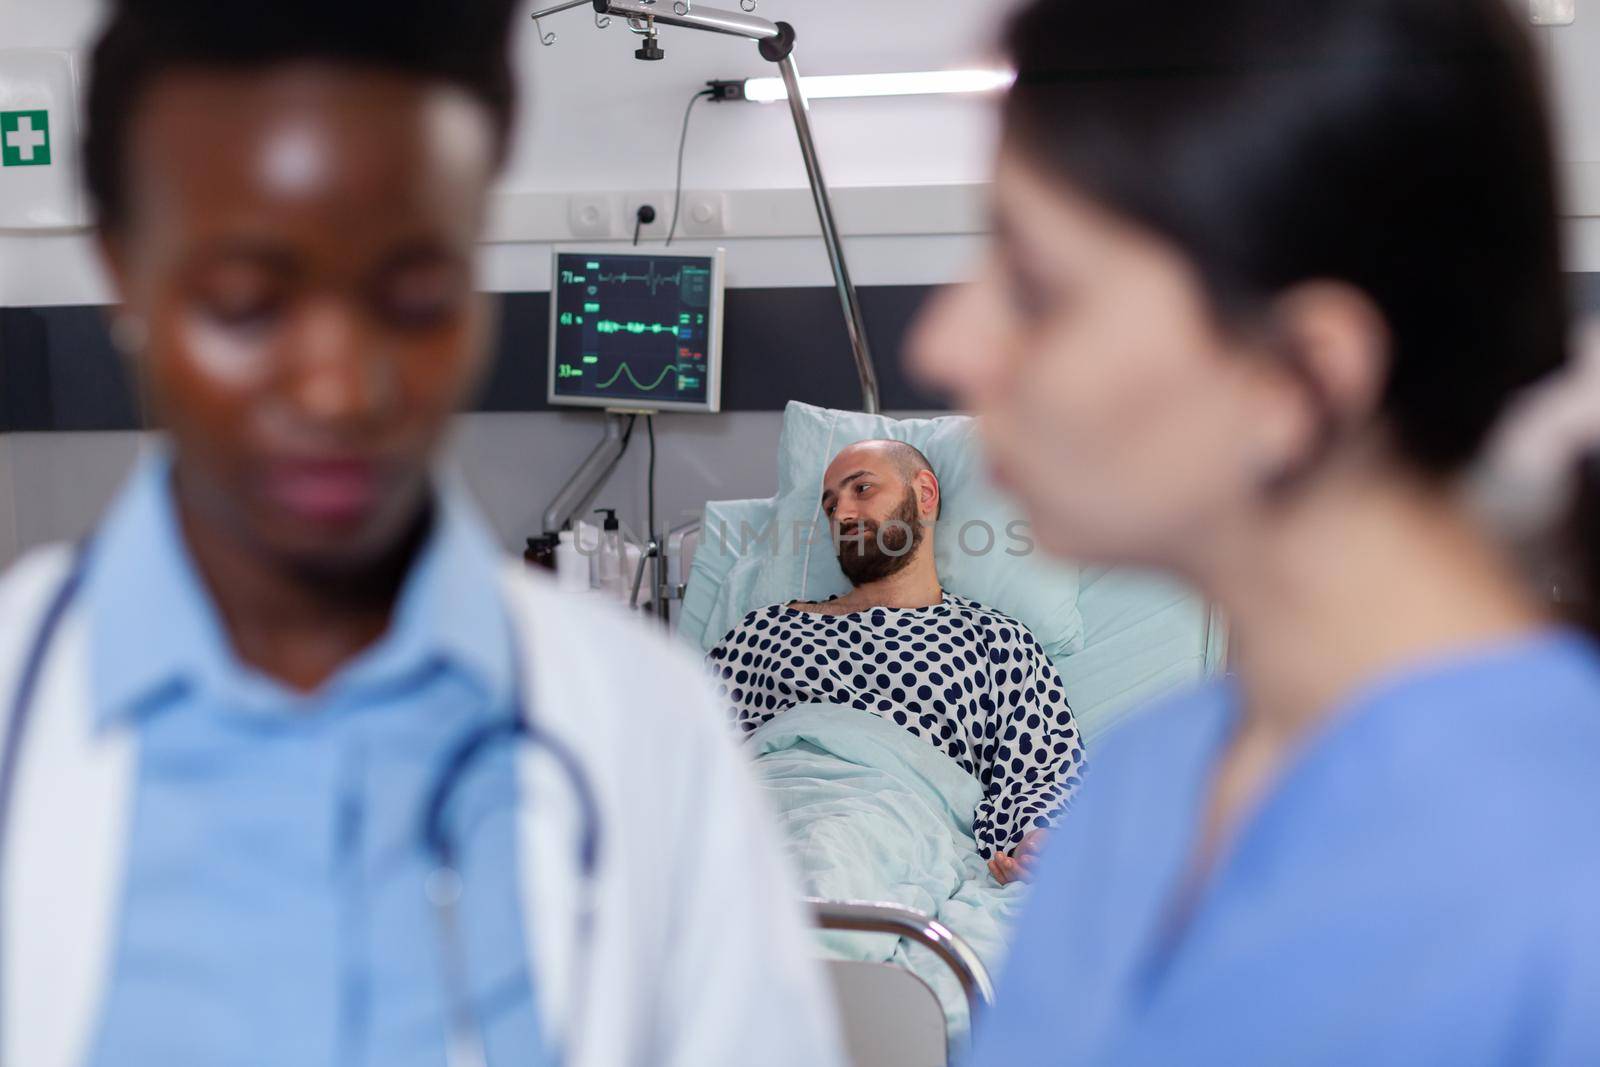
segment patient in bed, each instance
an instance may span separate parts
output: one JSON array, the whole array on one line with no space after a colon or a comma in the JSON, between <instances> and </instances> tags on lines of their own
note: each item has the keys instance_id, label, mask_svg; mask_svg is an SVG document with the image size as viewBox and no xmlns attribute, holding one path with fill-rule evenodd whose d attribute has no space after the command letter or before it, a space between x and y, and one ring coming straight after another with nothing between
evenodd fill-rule
<instances>
[{"instance_id":1,"label":"patient in bed","mask_svg":"<svg viewBox=\"0 0 1600 1067\"><path fill-rule=\"evenodd\" d=\"M1058 672L1038 641L1016 619L943 589L934 562L934 525L940 510L940 482L923 453L904 442L877 440L851 445L834 458L825 474L822 503L851 592L817 603L778 604L751 612L707 656L741 729L748 734L799 704L826 703L857 709L893 722L948 756L983 787L971 830L979 851L1001 884L1026 878L1046 830L1078 784L1083 768L1082 744Z\"/></svg>"}]
</instances>

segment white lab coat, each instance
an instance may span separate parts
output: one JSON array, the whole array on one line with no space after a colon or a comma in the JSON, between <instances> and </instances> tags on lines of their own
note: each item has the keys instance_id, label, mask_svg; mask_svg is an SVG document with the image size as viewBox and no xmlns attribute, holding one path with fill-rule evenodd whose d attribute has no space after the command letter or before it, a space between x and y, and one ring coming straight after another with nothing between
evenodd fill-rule
<instances>
[{"instance_id":1,"label":"white lab coat","mask_svg":"<svg viewBox=\"0 0 1600 1067\"><path fill-rule=\"evenodd\" d=\"M518 564L508 564L502 587L522 642L531 705L542 728L567 742L594 783L603 824L592 949L582 996L575 988L577 806L565 779L536 752L524 754L519 772L525 796L519 863L539 1006L548 1038L583 1067L829 1067L842 1062L831 1003L790 872L697 661L616 610L566 598ZM114 941L137 760L137 737L130 727L90 733L85 620L80 605L63 621L40 682L16 777L0 873L0 1064L11 1067L78 1067L92 1046ZM34 552L0 581L0 716L9 717L23 658L71 561L67 549Z\"/></svg>"}]
</instances>

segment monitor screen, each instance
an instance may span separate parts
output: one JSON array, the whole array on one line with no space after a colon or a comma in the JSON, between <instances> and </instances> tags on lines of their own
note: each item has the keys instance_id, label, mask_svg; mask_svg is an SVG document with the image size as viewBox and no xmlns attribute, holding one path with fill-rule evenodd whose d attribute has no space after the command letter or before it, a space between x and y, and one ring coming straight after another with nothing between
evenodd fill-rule
<instances>
[{"instance_id":1,"label":"monitor screen","mask_svg":"<svg viewBox=\"0 0 1600 1067\"><path fill-rule=\"evenodd\" d=\"M628 253L556 251L553 268L549 376L550 404L716 412L720 406L722 281L722 252L691 255L632 251Z\"/></svg>"}]
</instances>

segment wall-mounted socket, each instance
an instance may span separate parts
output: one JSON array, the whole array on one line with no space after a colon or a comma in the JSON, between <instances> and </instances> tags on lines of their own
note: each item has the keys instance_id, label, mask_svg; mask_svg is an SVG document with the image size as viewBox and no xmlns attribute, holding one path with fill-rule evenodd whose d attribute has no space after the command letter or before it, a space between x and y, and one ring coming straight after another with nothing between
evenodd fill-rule
<instances>
[{"instance_id":1,"label":"wall-mounted socket","mask_svg":"<svg viewBox=\"0 0 1600 1067\"><path fill-rule=\"evenodd\" d=\"M622 221L628 238L632 239L637 224L638 210L643 204L655 208L655 219L639 228L639 240L664 240L668 233L673 195L671 191L650 191L627 194L624 198Z\"/></svg>"},{"instance_id":2,"label":"wall-mounted socket","mask_svg":"<svg viewBox=\"0 0 1600 1067\"><path fill-rule=\"evenodd\" d=\"M714 237L727 235L730 226L726 193L718 192L696 191L683 193L678 232L687 236Z\"/></svg>"},{"instance_id":3,"label":"wall-mounted socket","mask_svg":"<svg viewBox=\"0 0 1600 1067\"><path fill-rule=\"evenodd\" d=\"M1531 21L1536 25L1545 26L1571 25L1576 19L1576 0L1529 0Z\"/></svg>"},{"instance_id":4,"label":"wall-mounted socket","mask_svg":"<svg viewBox=\"0 0 1600 1067\"><path fill-rule=\"evenodd\" d=\"M573 237L594 238L607 238L613 236L613 205L611 196L600 194L578 194L568 197L568 224Z\"/></svg>"}]
</instances>

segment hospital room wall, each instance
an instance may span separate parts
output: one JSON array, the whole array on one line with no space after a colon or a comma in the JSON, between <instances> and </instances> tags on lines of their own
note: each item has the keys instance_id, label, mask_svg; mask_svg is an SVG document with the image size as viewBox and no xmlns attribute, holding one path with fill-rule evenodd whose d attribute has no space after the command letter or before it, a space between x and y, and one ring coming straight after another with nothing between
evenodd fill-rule
<instances>
[{"instance_id":1,"label":"hospital room wall","mask_svg":"<svg viewBox=\"0 0 1600 1067\"><path fill-rule=\"evenodd\" d=\"M663 30L666 61L646 64L633 58L634 38L618 25L596 31L587 7L545 22L560 41L544 48L531 20L519 19L515 51L522 104L509 163L497 189L504 198L544 198L609 191L617 194L614 237L630 233L621 217L625 194L648 194L661 208L673 188L684 105L708 78L770 75L775 71L748 42L709 34ZM812 106L815 138L830 184L838 191L863 186L898 188L980 182L986 173L996 133L989 102L975 97L819 101ZM793 22L798 32L796 59L803 73L843 73L992 65L1001 2L951 3L930 19L923 0L759 0L759 16ZM805 172L787 109L781 105L701 103L693 117L683 175L685 189L728 192L802 190ZM87 234L0 235L0 305L103 304L109 297ZM772 228L749 210L730 213L727 236L710 242L728 245L730 286L827 285L831 276L820 240L747 235ZM948 232L949 221L930 216L926 238L900 232L899 238L865 237L849 249L862 284L935 283L966 267L971 240ZM87 48L103 8L100 0L8 0L0 5L0 41L4 47ZM485 248L485 284L493 291L531 291L548 287L548 241L575 239L543 225L509 227L510 242Z\"/></svg>"},{"instance_id":2,"label":"hospital room wall","mask_svg":"<svg viewBox=\"0 0 1600 1067\"><path fill-rule=\"evenodd\" d=\"M501 192L537 195L596 189L662 191L672 188L684 104L706 78L770 74L772 69L744 42L680 32L663 36L668 61L649 65L633 60L631 37L617 28L597 32L583 9L546 24L562 38L554 49L540 46L530 21L522 26L516 48L523 85L523 117ZM956 99L818 102L813 111L819 150L835 187L969 182L982 178L992 144L992 122L985 103ZM915 0L761 0L761 16L792 21L801 34L797 58L803 72L830 73L971 65L985 60L994 5L962 4L933 20ZM100 432L22 432L0 435L0 567L26 547L83 534L135 458L144 435L130 428ZM600 417L592 412L470 413L459 422L454 453L508 549L539 530L541 512L578 460L600 436ZM658 418L657 513L664 526L710 499L768 495L775 489L779 411L744 409L715 416L666 415ZM694 117L685 169L685 187L734 191L802 188L805 174L786 111L781 106L700 104ZM111 298L87 233L0 234L0 307L100 306ZM862 286L937 284L961 277L979 245L973 234L855 235L849 245L853 271ZM730 287L799 290L829 285L828 261L817 238L740 237L736 215L727 248ZM15 0L0 5L0 40L8 46L85 48L99 19L100 0ZM538 292L548 287L548 244L540 240L486 244L481 261L485 288L499 292ZM595 504L616 506L635 529L644 527L646 443L642 424L631 448ZM818 354L847 366L847 351ZM896 358L887 338L879 362Z\"/></svg>"},{"instance_id":3,"label":"hospital room wall","mask_svg":"<svg viewBox=\"0 0 1600 1067\"><path fill-rule=\"evenodd\" d=\"M501 193L544 197L579 190L670 190L684 103L705 78L770 73L753 51L739 42L680 33L662 38L669 58L659 65L635 62L626 33L595 31L581 9L547 25L562 37L554 48L541 48L528 22L516 44L526 99L512 159ZM836 188L882 185L904 188L982 180L995 135L988 104L966 98L820 101L812 109L822 159ZM938 18L927 18L925 0L761 0L760 14L797 25L801 70L824 73L962 66L984 61L999 3L941 5ZM145 438L131 428L91 433L62 431L0 434L0 567L29 545L81 535L101 510ZM453 452L508 549L538 530L544 505L601 432L596 414L540 410L483 412L463 417ZM780 413L770 404L715 416L663 416L658 419L658 517L666 525L710 499L768 495L774 490ZM787 116L778 106L701 104L693 117L685 187L730 191L797 189L805 179ZM0 307L94 306L110 299L87 233L0 234ZM928 233L883 233L869 222L846 226L852 269L863 287L940 284L958 279L970 268L982 238L928 219ZM1538 32L1555 72L1565 159L1600 162L1600 68L1600 19L1581 18L1575 26ZM751 219L735 216L727 238L730 287L814 294L829 281L827 261L818 239L746 235ZM100 0L11 0L0 5L0 39L5 45L83 48L92 36ZM533 294L548 287L548 242L526 238L486 244L481 255L485 289ZM642 528L646 456L643 430L596 504L616 505L633 528ZM1600 216L1569 219L1572 270L1600 272ZM847 353L832 348L807 354L827 366L846 365ZM897 359L892 338L883 338L879 363ZM747 375L769 373L753 358L741 368ZM804 346L787 337L781 349L792 356Z\"/></svg>"},{"instance_id":4,"label":"hospital room wall","mask_svg":"<svg viewBox=\"0 0 1600 1067\"><path fill-rule=\"evenodd\" d=\"M88 531L141 451L155 440L153 435L133 431L0 434L0 569L10 562L19 550L55 541L75 539ZM459 419L449 465L471 489L505 547L519 551L525 537L539 532L542 511L585 449L601 435L596 417L579 413L477 413ZM708 500L768 496L775 490L780 413L738 412L720 416L658 415L657 524L668 528L696 511ZM633 530L643 531L647 456L644 428L640 425L628 454L596 500L596 506L614 506Z\"/></svg>"}]
</instances>

